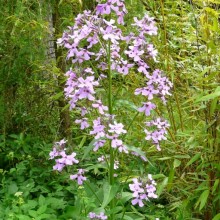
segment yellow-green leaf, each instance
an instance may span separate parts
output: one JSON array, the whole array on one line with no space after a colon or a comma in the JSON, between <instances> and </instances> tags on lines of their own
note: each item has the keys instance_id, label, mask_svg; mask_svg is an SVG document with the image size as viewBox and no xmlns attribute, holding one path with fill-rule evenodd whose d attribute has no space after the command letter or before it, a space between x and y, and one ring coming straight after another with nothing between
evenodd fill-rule
<instances>
[{"instance_id":1,"label":"yellow-green leaf","mask_svg":"<svg viewBox=\"0 0 220 220\"><path fill-rule=\"evenodd\" d=\"M187 167L196 161L201 157L201 153L197 153L199 154L194 155L191 159L186 165L185 168Z\"/></svg>"},{"instance_id":2,"label":"yellow-green leaf","mask_svg":"<svg viewBox=\"0 0 220 220\"><path fill-rule=\"evenodd\" d=\"M196 102L207 101L211 99L213 99L220 96L220 86L218 86L215 91L215 92L212 93L199 98L196 100L194 101Z\"/></svg>"},{"instance_id":3,"label":"yellow-green leaf","mask_svg":"<svg viewBox=\"0 0 220 220\"><path fill-rule=\"evenodd\" d=\"M209 194L209 190L207 189L205 190L204 190L202 194L200 196L197 202L196 203L195 207L196 207L200 204L199 208L200 212L204 207L206 205Z\"/></svg>"},{"instance_id":4,"label":"yellow-green leaf","mask_svg":"<svg viewBox=\"0 0 220 220\"><path fill-rule=\"evenodd\" d=\"M173 165L174 169L180 166L181 162L180 160L176 159L174 159L174 161Z\"/></svg>"},{"instance_id":5,"label":"yellow-green leaf","mask_svg":"<svg viewBox=\"0 0 220 220\"><path fill-rule=\"evenodd\" d=\"M215 215L213 219L211 220L220 220L220 213L217 213L219 214Z\"/></svg>"}]
</instances>

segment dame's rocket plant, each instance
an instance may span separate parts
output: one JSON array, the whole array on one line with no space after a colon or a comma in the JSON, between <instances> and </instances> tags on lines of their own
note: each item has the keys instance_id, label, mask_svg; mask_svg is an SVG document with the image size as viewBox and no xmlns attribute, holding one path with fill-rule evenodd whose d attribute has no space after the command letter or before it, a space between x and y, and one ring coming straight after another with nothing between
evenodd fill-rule
<instances>
[{"instance_id":1,"label":"dame's rocket plant","mask_svg":"<svg viewBox=\"0 0 220 220\"><path fill-rule=\"evenodd\" d=\"M166 105L166 97L170 95L170 91L172 84L164 74L163 72L158 69L151 71L146 60L152 59L156 61L157 51L149 40L149 36L157 35L157 28L153 19L146 14L142 19L134 18L133 28L136 32L125 35L120 27L124 26L124 17L127 11L123 0L108 0L103 3L98 3L94 12L86 11L76 17L74 26L68 28L70 29L64 32L62 38L58 39L57 43L68 50L67 59L71 61L73 65L66 73L65 97L69 100L70 110L80 112L80 117L75 120L76 125L77 125L95 140L93 151L98 152L102 147L106 155L101 157L103 161L107 163L109 168L109 184L113 186L115 177L115 166L120 166L120 162L116 157L116 152L140 156L135 152L130 151L127 147L126 139L122 139L127 134L126 126L121 123L119 118L115 115L112 91L113 77L113 72L126 77L131 71L144 76L144 83L141 83L142 87L136 88L134 95L141 96L143 101L136 110L147 117L143 131L146 135L145 139L153 144L159 150L161 150L160 144L162 140L166 140L166 130L169 125L167 121L161 118L151 118L152 113L157 107L158 99ZM148 179L134 178L133 183L128 185L133 194L132 205L144 206L144 201L148 201L151 198L157 198L156 191L156 182L152 179L152 175L148 173ZM61 172L65 166L71 166L79 163L75 151L71 155L66 154L65 148L66 140L61 140L60 142L56 142L52 152L50 152L50 159L55 159L56 165L52 168ZM77 181L80 186L88 179L84 175L86 170L79 168L76 174L70 174L70 179ZM91 212L88 217L91 219L107 219L104 213L96 214ZM103 95L97 92L97 89L107 85L107 93ZM115 208L113 203L110 208Z\"/></svg>"}]
</instances>

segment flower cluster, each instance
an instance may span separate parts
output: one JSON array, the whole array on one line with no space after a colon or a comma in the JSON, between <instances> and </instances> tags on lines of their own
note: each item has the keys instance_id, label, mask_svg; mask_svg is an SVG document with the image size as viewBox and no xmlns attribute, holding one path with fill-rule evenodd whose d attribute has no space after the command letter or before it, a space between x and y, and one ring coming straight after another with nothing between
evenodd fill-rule
<instances>
[{"instance_id":1,"label":"flower cluster","mask_svg":"<svg viewBox=\"0 0 220 220\"><path fill-rule=\"evenodd\" d=\"M107 215L106 217L102 211L100 214L95 214L97 213L90 212L88 216L90 219L96 220L100 219L104 220L107 219Z\"/></svg>"},{"instance_id":2,"label":"flower cluster","mask_svg":"<svg viewBox=\"0 0 220 220\"><path fill-rule=\"evenodd\" d=\"M165 140L166 140L166 138L165 134L167 134L167 130L166 129L170 126L167 121L160 118L158 118L156 119L145 123L146 125L147 126L152 128L153 127L157 128L153 131L148 131L146 128L144 131L146 135L145 139L147 140L151 140L153 144L155 144L157 148L159 151L161 150L160 145L160 141Z\"/></svg>"},{"instance_id":3,"label":"flower cluster","mask_svg":"<svg viewBox=\"0 0 220 220\"><path fill-rule=\"evenodd\" d=\"M98 117L97 119L93 120L93 130L90 131L90 135L94 135L94 139L96 140L94 143L94 151L97 151L99 148L104 146L106 142L106 140L111 140L111 147L115 149L118 149L119 152L123 152L128 153L126 146L123 143L121 139L119 139L119 136L127 132L124 128L124 126L122 123L118 123L111 117L110 116L110 120L108 115L103 116L105 117ZM110 121L115 121L112 123L110 123Z\"/></svg>"},{"instance_id":4,"label":"flower cluster","mask_svg":"<svg viewBox=\"0 0 220 220\"><path fill-rule=\"evenodd\" d=\"M145 97L147 98L147 102L142 102L143 106L139 108L138 109L139 112L144 112L146 116L150 116L151 115L151 111L156 108L156 106L151 100L155 97L159 97L165 104L166 102L166 95L171 95L169 91L172 87L172 83L164 76L162 76L162 72L159 70L155 70L152 75L147 75L148 80L145 87L139 88L135 90L135 95L139 95L140 94ZM161 150L160 147L159 142L162 140L166 140L166 137L164 136L167 132L166 133L166 128L170 125L166 122L162 122L160 118L158 118L154 121L144 123L149 127L154 126L159 126L157 130L153 132L149 132L146 128L144 131L147 135L145 139L148 140L152 140L152 143L156 146L157 150ZM160 122L163 123L161 125Z\"/></svg>"},{"instance_id":5,"label":"flower cluster","mask_svg":"<svg viewBox=\"0 0 220 220\"><path fill-rule=\"evenodd\" d=\"M144 205L143 201L148 201L150 197L151 198L157 198L157 195L155 194L156 190L156 182L152 179L152 175L150 174L148 174L148 178L147 181L143 181L139 179L135 178L133 180L133 184L129 184L130 190L133 191L133 195L134 199L132 200L132 204L134 205L138 204L141 207L145 206Z\"/></svg>"},{"instance_id":6,"label":"flower cluster","mask_svg":"<svg viewBox=\"0 0 220 220\"><path fill-rule=\"evenodd\" d=\"M83 183L87 178L83 176L83 175L85 171L86 170L80 169L78 169L78 173L73 175L70 175L70 179L75 180L77 180L78 185L82 185Z\"/></svg>"},{"instance_id":7,"label":"flower cluster","mask_svg":"<svg viewBox=\"0 0 220 220\"><path fill-rule=\"evenodd\" d=\"M53 170L57 170L57 171L61 172L65 166L76 164L77 164L80 162L75 158L76 154L74 151L72 154L68 155L66 153L65 145L67 141L63 139L64 140L58 141L60 142L55 142L55 146L54 146L52 151L49 153L50 157L50 159L53 159L58 157L58 159L55 159L56 164L53 166ZM82 169L78 169L78 173L73 175L70 175L70 179L75 180L77 180L78 185L82 185L83 183L86 179L83 175L85 171Z\"/></svg>"},{"instance_id":8,"label":"flower cluster","mask_svg":"<svg viewBox=\"0 0 220 220\"><path fill-rule=\"evenodd\" d=\"M95 93L94 87L99 85L99 82L95 80L94 73L91 69L87 68L85 69L84 70L84 74L83 74L79 77L77 77L77 74L70 69L66 74L68 78L67 82L66 83L66 88L64 89L66 97L70 99L70 108L73 109L76 107L76 103L82 100L86 100L93 101L95 105L96 103L94 95ZM88 126L87 122L87 118L84 118L84 119L80 121L76 121L76 123L80 123L81 125L81 129L83 129L87 127ZM81 115L83 116L87 113L86 109L81 108ZM99 110L101 107L106 110L106 108L101 106L103 105L99 99ZM87 74L86 75L86 76L83 75Z\"/></svg>"},{"instance_id":9,"label":"flower cluster","mask_svg":"<svg viewBox=\"0 0 220 220\"><path fill-rule=\"evenodd\" d=\"M64 91L66 99L69 100L70 110L75 110L77 117L75 123L79 125L81 130L94 137L94 146L93 150L96 152L101 148L106 147L106 143L110 143L110 148L116 150L120 153L128 153L128 150L124 142L123 137L127 132L124 125L116 120L116 116L112 112L113 107L111 102L104 99L100 87L108 85L105 81L112 78L112 71L124 77L133 70L138 73L143 77L143 82L142 87L135 89L134 95L141 95L142 105L136 109L148 118L152 118L152 113L157 107L157 103L153 100L161 101L166 105L166 97L170 95L172 84L164 74L159 70L150 71L147 61L150 59L156 61L157 51L149 41L150 37L157 34L157 28L155 24L154 19L146 15L140 20L135 17L133 25L135 32L125 36L119 27L124 24L124 17L127 12L125 7L124 0L108 0L104 3L98 3L94 13L90 11L85 11L75 18L75 23L68 31L64 32L62 38L58 39L57 43L68 50L67 57L74 65L74 69L70 69L66 74L67 79ZM152 198L156 198L156 184L149 173L147 181L142 181L138 179L133 179L133 184L128 184L134 196L132 203L134 205L144 206L143 201ZM165 139L166 130L169 125L166 121L160 118L145 122L145 127L143 131L146 135L145 139L155 145L158 150L160 150L160 142ZM54 147L50 155L50 159L57 157L54 169L60 171L67 165L72 165L79 162L75 158L76 154L67 155L64 148L65 141L57 142L58 147ZM84 176L85 170L79 168L77 173L70 176L70 179L76 180L80 186L87 179ZM108 219L103 213L97 214L90 212L89 219ZM114 157L114 169L118 169L119 163ZM135 152L130 153L142 158L142 160L147 161L147 159ZM105 161L108 156L98 158L99 162ZM111 20L104 19L111 14ZM111 155L117 155L117 153Z\"/></svg>"},{"instance_id":10,"label":"flower cluster","mask_svg":"<svg viewBox=\"0 0 220 220\"><path fill-rule=\"evenodd\" d=\"M102 4L98 4L96 8L96 14L99 15L99 14L103 15L107 14L107 15L111 13L111 12L115 12L118 18L117 19L118 24L124 24L124 16L127 12L124 2L124 0L108 0L106 3Z\"/></svg>"},{"instance_id":11,"label":"flower cluster","mask_svg":"<svg viewBox=\"0 0 220 220\"><path fill-rule=\"evenodd\" d=\"M148 71L149 66L146 62L146 58L155 58L157 53L152 44L148 43L147 35L157 35L157 28L153 19L146 14L140 21L135 17L133 26L136 27L139 34L136 36L133 32L127 36L123 36L121 29L116 26L114 20L107 21L99 15L109 14L113 12L118 16L118 22L120 25L126 12L124 1L120 0L108 0L106 3L97 5L95 15L89 11L85 11L76 17L74 26L69 28L69 32L65 32L62 38L58 39L58 43L68 49L67 59L72 58L72 62L76 65L74 71L71 69L66 73L67 79L65 91L66 98L69 99L71 109L78 108L81 112L81 118L75 120L75 124L79 124L82 130L89 128L91 124L86 116L93 110L97 108L98 113L105 118L105 119L99 117L93 121L93 129L89 133L95 136L94 152L105 145L106 139L110 139L113 148L117 148L121 152L127 152L126 148L119 137L119 133L125 133L126 131L119 132L121 127L114 127L119 129L113 132L112 127L116 122L112 122L108 127L103 124L107 116L108 123L111 121L108 114L108 107L103 104L100 98L96 98L96 93L95 88L100 86L102 80L106 78L105 74L108 67L108 53L110 53L111 70L114 70L120 74L127 75L131 68L137 67L137 71L143 74L146 78L146 86L135 89L135 95L142 95L148 99L143 103L142 107L137 108L139 112L144 112L146 116L150 116L152 111L157 107L152 101L154 97L160 97L164 103L166 95L170 95L169 91L172 85L168 79L164 76L160 70L155 70L151 75ZM100 61L98 67L102 74L96 75L97 69L86 68L82 69L82 63L89 61L92 62L91 60ZM129 44L128 48L123 51L119 44L125 42ZM110 51L105 47L110 40ZM124 52L127 56L121 56ZM118 125L123 126L120 122ZM96 47L99 43L100 47ZM92 49L95 45L96 49Z\"/></svg>"},{"instance_id":12,"label":"flower cluster","mask_svg":"<svg viewBox=\"0 0 220 220\"><path fill-rule=\"evenodd\" d=\"M65 166L71 165L79 163L79 161L75 158L76 154L74 151L71 155L67 155L64 148L65 144L68 141L64 140L62 140L60 141L55 143L55 145L49 155L50 155L50 159L54 159L56 157L60 157L54 161L57 163L53 166L53 170L55 170L62 171Z\"/></svg>"}]
</instances>

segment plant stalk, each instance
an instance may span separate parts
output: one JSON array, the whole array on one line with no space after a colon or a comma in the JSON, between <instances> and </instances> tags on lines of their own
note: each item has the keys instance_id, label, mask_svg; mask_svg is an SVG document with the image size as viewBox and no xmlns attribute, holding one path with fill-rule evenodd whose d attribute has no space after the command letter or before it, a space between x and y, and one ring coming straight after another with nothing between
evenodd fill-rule
<instances>
[{"instance_id":1,"label":"plant stalk","mask_svg":"<svg viewBox=\"0 0 220 220\"><path fill-rule=\"evenodd\" d=\"M113 115L113 111L112 92L112 79L111 62L111 43L109 39L108 44L108 109L110 120L109 124L112 120L111 116ZM112 142L110 139L109 143L110 155L109 176L109 183L111 186L114 185L114 150L111 146ZM110 203L110 209L112 210L115 206L115 200L114 197ZM110 216L110 220L114 220L114 215L113 212Z\"/></svg>"}]
</instances>

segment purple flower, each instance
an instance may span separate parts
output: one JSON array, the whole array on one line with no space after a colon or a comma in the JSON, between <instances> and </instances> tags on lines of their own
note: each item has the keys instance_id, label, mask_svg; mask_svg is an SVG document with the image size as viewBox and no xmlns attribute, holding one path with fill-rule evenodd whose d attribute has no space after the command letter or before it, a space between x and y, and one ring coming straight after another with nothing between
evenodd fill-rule
<instances>
[{"instance_id":1,"label":"purple flower","mask_svg":"<svg viewBox=\"0 0 220 220\"><path fill-rule=\"evenodd\" d=\"M60 140L62 141L56 142L54 143L57 144L60 146L66 145L64 144L68 141L64 139Z\"/></svg>"},{"instance_id":2,"label":"purple flower","mask_svg":"<svg viewBox=\"0 0 220 220\"><path fill-rule=\"evenodd\" d=\"M143 183L139 182L137 178L134 178L133 180L133 184L129 184L129 187L132 192L133 190L133 196L136 197L139 193L143 193L144 191L143 187L142 189L142 184Z\"/></svg>"},{"instance_id":3,"label":"purple flower","mask_svg":"<svg viewBox=\"0 0 220 220\"><path fill-rule=\"evenodd\" d=\"M136 62L141 60L140 56L144 54L144 51L143 50L139 50L139 48L134 46L129 46L129 50L130 48L129 52L128 50L125 50L125 54L126 54Z\"/></svg>"},{"instance_id":4,"label":"purple flower","mask_svg":"<svg viewBox=\"0 0 220 220\"><path fill-rule=\"evenodd\" d=\"M88 217L91 219L92 219L96 218L96 214L92 212L90 212Z\"/></svg>"},{"instance_id":5,"label":"purple flower","mask_svg":"<svg viewBox=\"0 0 220 220\"><path fill-rule=\"evenodd\" d=\"M115 161L114 164L114 168L115 170L119 168L119 161Z\"/></svg>"},{"instance_id":6,"label":"purple flower","mask_svg":"<svg viewBox=\"0 0 220 220\"><path fill-rule=\"evenodd\" d=\"M156 89L155 89L153 85L148 85L147 87L139 88L135 90L135 95L142 94L144 96L148 96L148 100L152 100L153 99L153 95L156 94L158 94L159 91Z\"/></svg>"},{"instance_id":7,"label":"purple flower","mask_svg":"<svg viewBox=\"0 0 220 220\"><path fill-rule=\"evenodd\" d=\"M156 118L156 119L149 122L144 123L148 126L153 126L153 125L157 127L157 129L161 129L166 130L166 128L170 127L170 126L167 121L161 118Z\"/></svg>"},{"instance_id":8,"label":"purple flower","mask_svg":"<svg viewBox=\"0 0 220 220\"><path fill-rule=\"evenodd\" d=\"M139 62L138 60L138 64L139 68L138 66L138 72L140 72L144 74L145 74L146 77L149 78L149 74L147 70L149 67L144 61L140 60Z\"/></svg>"},{"instance_id":9,"label":"purple flower","mask_svg":"<svg viewBox=\"0 0 220 220\"><path fill-rule=\"evenodd\" d=\"M94 219L98 220L96 219L106 220L107 219L107 215L106 217L102 211L99 215L95 213L91 212L90 212L88 216L90 219Z\"/></svg>"},{"instance_id":10,"label":"purple flower","mask_svg":"<svg viewBox=\"0 0 220 220\"><path fill-rule=\"evenodd\" d=\"M84 115L88 113L88 112L86 108L84 107L82 107L80 108L81 112L81 116L86 116Z\"/></svg>"},{"instance_id":11,"label":"purple flower","mask_svg":"<svg viewBox=\"0 0 220 220\"><path fill-rule=\"evenodd\" d=\"M105 160L105 158L102 154L102 156L98 158L99 163L100 162L104 162Z\"/></svg>"},{"instance_id":12,"label":"purple flower","mask_svg":"<svg viewBox=\"0 0 220 220\"><path fill-rule=\"evenodd\" d=\"M119 153L120 152L123 152L127 154L128 152L128 150L126 146L122 144L123 145L119 145L118 148Z\"/></svg>"},{"instance_id":13,"label":"purple flower","mask_svg":"<svg viewBox=\"0 0 220 220\"><path fill-rule=\"evenodd\" d=\"M111 136L110 135L106 135L106 136L110 141L111 139L111 147L114 148L121 147L123 144L122 140L118 139L118 135L116 134L115 134Z\"/></svg>"},{"instance_id":14,"label":"purple flower","mask_svg":"<svg viewBox=\"0 0 220 220\"><path fill-rule=\"evenodd\" d=\"M81 125L80 129L83 130L89 127L89 125L87 119L88 118L84 118L80 119L74 120L76 121L74 122Z\"/></svg>"},{"instance_id":15,"label":"purple flower","mask_svg":"<svg viewBox=\"0 0 220 220\"><path fill-rule=\"evenodd\" d=\"M103 39L107 41L108 40L112 40L110 41L114 44L118 44L118 39L119 41L120 37L111 31L110 33L103 33Z\"/></svg>"},{"instance_id":16,"label":"purple flower","mask_svg":"<svg viewBox=\"0 0 220 220\"><path fill-rule=\"evenodd\" d=\"M77 95L79 99L87 99L91 101L95 100L94 96L92 94L96 93L92 91L87 88L81 88L77 91L76 95Z\"/></svg>"},{"instance_id":17,"label":"purple flower","mask_svg":"<svg viewBox=\"0 0 220 220\"><path fill-rule=\"evenodd\" d=\"M88 37L87 41L90 43L88 47L86 48L91 48L91 47L99 42L98 39L98 35L96 33L92 36Z\"/></svg>"},{"instance_id":18,"label":"purple flower","mask_svg":"<svg viewBox=\"0 0 220 220\"><path fill-rule=\"evenodd\" d=\"M135 16L134 18L135 24L132 25L135 26L139 27L139 29L141 33L140 34L141 36L145 34L152 35L157 35L157 27L155 25L154 19L150 17L147 15L146 15L139 21Z\"/></svg>"},{"instance_id":19,"label":"purple flower","mask_svg":"<svg viewBox=\"0 0 220 220\"><path fill-rule=\"evenodd\" d=\"M98 4L96 7L96 13L97 15L101 14L105 14L106 11L105 10L106 4Z\"/></svg>"},{"instance_id":20,"label":"purple flower","mask_svg":"<svg viewBox=\"0 0 220 220\"><path fill-rule=\"evenodd\" d=\"M140 112L144 112L146 116L149 116L151 113L150 114L151 110L152 110L156 108L156 105L150 102L146 102L142 103L145 104L140 108L138 108L139 113Z\"/></svg>"},{"instance_id":21,"label":"purple flower","mask_svg":"<svg viewBox=\"0 0 220 220\"><path fill-rule=\"evenodd\" d=\"M101 147L103 147L106 141L107 140L99 140L95 142L94 144L95 148L94 146L93 150L96 151Z\"/></svg>"},{"instance_id":22,"label":"purple flower","mask_svg":"<svg viewBox=\"0 0 220 220\"><path fill-rule=\"evenodd\" d=\"M81 88L87 88L92 92L90 93L94 93L94 86L98 86L99 85L98 81L94 81L94 76L87 76L86 79L84 79L81 77L78 78L78 87Z\"/></svg>"},{"instance_id":23,"label":"purple flower","mask_svg":"<svg viewBox=\"0 0 220 220\"><path fill-rule=\"evenodd\" d=\"M83 176L83 175L85 171L82 169L78 169L78 173L74 175L70 175L70 179L75 180L77 180L78 184L78 185L82 185L83 183L87 178Z\"/></svg>"},{"instance_id":24,"label":"purple flower","mask_svg":"<svg viewBox=\"0 0 220 220\"><path fill-rule=\"evenodd\" d=\"M148 44L147 49L149 54L154 60L155 61L156 61L156 57L158 52L156 49L155 50L153 44Z\"/></svg>"},{"instance_id":25,"label":"purple flower","mask_svg":"<svg viewBox=\"0 0 220 220\"><path fill-rule=\"evenodd\" d=\"M102 211L97 217L100 219L105 220L107 219L107 215L106 217Z\"/></svg>"},{"instance_id":26,"label":"purple flower","mask_svg":"<svg viewBox=\"0 0 220 220\"><path fill-rule=\"evenodd\" d=\"M110 11L114 11L118 17L117 22L118 20L118 24L124 24L123 16L127 13L127 11L125 7L124 2L123 0L108 0L106 3L102 4L98 4L96 8L96 15L100 15L109 14L112 12Z\"/></svg>"},{"instance_id":27,"label":"purple flower","mask_svg":"<svg viewBox=\"0 0 220 220\"><path fill-rule=\"evenodd\" d=\"M65 165L73 165L75 163L77 164L79 162L76 158L75 160L76 153L74 152L70 155L66 155L65 151L61 151L60 154L61 157L63 157L56 160L58 163L61 163Z\"/></svg>"},{"instance_id":28,"label":"purple flower","mask_svg":"<svg viewBox=\"0 0 220 220\"><path fill-rule=\"evenodd\" d=\"M123 129L124 125L122 123L118 123L114 122L114 124L109 124L109 128L110 126L109 132L112 133L118 134L127 133L127 131Z\"/></svg>"},{"instance_id":29,"label":"purple flower","mask_svg":"<svg viewBox=\"0 0 220 220\"><path fill-rule=\"evenodd\" d=\"M91 133L89 134L96 135L95 138L95 139L99 139L100 138L105 137L106 133L105 135L105 126L101 124L101 120L99 116L97 119L93 121L93 130L89 132Z\"/></svg>"},{"instance_id":30,"label":"purple flower","mask_svg":"<svg viewBox=\"0 0 220 220\"><path fill-rule=\"evenodd\" d=\"M73 63L77 63L75 62L81 63L87 60L90 60L90 56L95 54L91 52L89 52L89 51L85 49L81 49L81 51L77 51L75 48L74 53L74 57L76 58L72 60Z\"/></svg>"},{"instance_id":31,"label":"purple flower","mask_svg":"<svg viewBox=\"0 0 220 220\"><path fill-rule=\"evenodd\" d=\"M162 140L166 140L167 139L164 135L164 132L163 131L159 131L155 130L157 131L152 132L151 137L152 135L152 139L154 143L157 143Z\"/></svg>"},{"instance_id":32,"label":"purple flower","mask_svg":"<svg viewBox=\"0 0 220 220\"><path fill-rule=\"evenodd\" d=\"M57 170L57 171L61 172L65 166L65 164L59 163L56 159L56 165L53 166L53 170Z\"/></svg>"},{"instance_id":33,"label":"purple flower","mask_svg":"<svg viewBox=\"0 0 220 220\"><path fill-rule=\"evenodd\" d=\"M133 195L134 199L132 201L132 205L136 205L137 204L141 207L145 206L144 205L143 201L145 200L148 201L150 197L151 198L157 198L157 195L155 194L156 190L156 182L152 179L152 175L150 174L148 174L148 178L147 181L141 180L139 180L136 178L133 179L133 184L129 184L130 190L133 191Z\"/></svg>"},{"instance_id":34,"label":"purple flower","mask_svg":"<svg viewBox=\"0 0 220 220\"><path fill-rule=\"evenodd\" d=\"M117 67L117 70L118 72L124 74L122 75L127 75L129 71L129 69L133 67L135 65L133 64L128 64L128 61L122 61L122 65Z\"/></svg>"},{"instance_id":35,"label":"purple flower","mask_svg":"<svg viewBox=\"0 0 220 220\"><path fill-rule=\"evenodd\" d=\"M88 73L92 73L90 74L94 75L94 71L90 68L87 68L83 70L85 71L83 72Z\"/></svg>"},{"instance_id":36,"label":"purple flower","mask_svg":"<svg viewBox=\"0 0 220 220\"><path fill-rule=\"evenodd\" d=\"M49 154L50 158L48 159L54 159L55 156L56 158L59 154L59 153L55 147L53 149Z\"/></svg>"},{"instance_id":37,"label":"purple flower","mask_svg":"<svg viewBox=\"0 0 220 220\"><path fill-rule=\"evenodd\" d=\"M94 101L96 102L91 105L95 108L98 108L100 114L104 114L104 111L108 111L108 107L103 105L101 101L102 100L96 100L98 101Z\"/></svg>"},{"instance_id":38,"label":"purple flower","mask_svg":"<svg viewBox=\"0 0 220 220\"><path fill-rule=\"evenodd\" d=\"M135 199L132 200L132 205L134 205L138 204L140 206L138 207L143 207L144 205L143 201L142 200L146 197L144 196L145 194L142 195L138 195Z\"/></svg>"}]
</instances>

